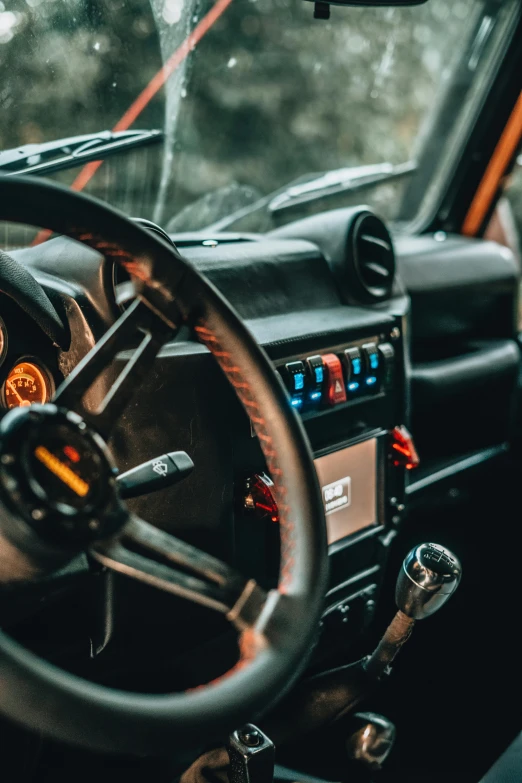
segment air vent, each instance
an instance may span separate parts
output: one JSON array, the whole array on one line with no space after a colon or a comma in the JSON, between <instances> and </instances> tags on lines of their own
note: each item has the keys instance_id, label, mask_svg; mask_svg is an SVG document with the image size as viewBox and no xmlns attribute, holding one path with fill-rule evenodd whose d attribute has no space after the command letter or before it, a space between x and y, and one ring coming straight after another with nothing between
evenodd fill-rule
<instances>
[{"instance_id":1,"label":"air vent","mask_svg":"<svg viewBox=\"0 0 522 783\"><path fill-rule=\"evenodd\" d=\"M355 220L349 240L349 255L347 261L352 264L353 278L352 282L354 289L351 293L360 301L369 303L383 301L391 297L395 273L395 257L391 237L384 223L377 217L369 212L364 212Z\"/></svg>"}]
</instances>

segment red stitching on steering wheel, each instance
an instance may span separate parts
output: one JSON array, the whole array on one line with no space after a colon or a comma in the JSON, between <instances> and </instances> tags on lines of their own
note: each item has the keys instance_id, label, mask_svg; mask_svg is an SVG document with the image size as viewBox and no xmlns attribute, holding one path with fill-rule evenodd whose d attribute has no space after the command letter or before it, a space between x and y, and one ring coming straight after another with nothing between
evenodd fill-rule
<instances>
[{"instance_id":1,"label":"red stitching on steering wheel","mask_svg":"<svg viewBox=\"0 0 522 783\"><path fill-rule=\"evenodd\" d=\"M267 429L265 420L262 416L250 384L243 374L241 369L233 363L231 354L222 347L218 339L208 326L201 322L195 326L195 330L203 343L207 346L226 375L228 380L235 390L253 425L266 460L268 469L274 482L276 499L279 510L280 520L281 552L281 569L279 589L283 594L290 585L294 563L294 525L289 507L286 501L287 493L282 470L279 466L277 452L274 447L273 440Z\"/></svg>"}]
</instances>

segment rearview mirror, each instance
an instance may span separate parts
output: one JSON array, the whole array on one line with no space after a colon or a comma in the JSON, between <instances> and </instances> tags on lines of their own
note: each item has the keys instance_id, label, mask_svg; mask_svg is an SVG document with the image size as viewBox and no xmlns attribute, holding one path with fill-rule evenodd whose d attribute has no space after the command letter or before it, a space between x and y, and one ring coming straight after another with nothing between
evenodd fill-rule
<instances>
[{"instance_id":1,"label":"rearview mirror","mask_svg":"<svg viewBox=\"0 0 522 783\"><path fill-rule=\"evenodd\" d=\"M343 6L372 6L377 7L402 6L412 6L424 4L428 0L309 0L315 3L314 13L314 17L320 19L329 19L330 15L330 5Z\"/></svg>"}]
</instances>

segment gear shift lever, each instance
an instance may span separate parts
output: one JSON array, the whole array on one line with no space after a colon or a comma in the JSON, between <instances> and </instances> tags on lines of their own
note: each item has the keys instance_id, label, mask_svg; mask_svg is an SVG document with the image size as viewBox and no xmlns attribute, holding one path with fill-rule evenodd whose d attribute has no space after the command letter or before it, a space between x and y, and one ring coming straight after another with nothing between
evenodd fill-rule
<instances>
[{"instance_id":1,"label":"gear shift lever","mask_svg":"<svg viewBox=\"0 0 522 783\"><path fill-rule=\"evenodd\" d=\"M392 662L403 645L411 634L415 621L430 616L443 606L455 591L460 581L462 571L459 559L448 550L439 545L431 543L423 543L411 550L404 560L397 580L395 596L398 611L377 647L365 664L366 671L372 676L377 677L381 676Z\"/></svg>"},{"instance_id":2,"label":"gear shift lever","mask_svg":"<svg viewBox=\"0 0 522 783\"><path fill-rule=\"evenodd\" d=\"M254 726L244 727L241 737L232 735L229 753L235 767L230 779L239 783L251 781L261 768L261 780L265 778L272 766L273 741L278 746L286 746L281 762L295 768L311 770L313 775L324 778L324 749L329 747L327 780L340 780L345 771L346 757L361 762L367 771L377 769L383 764L393 745L395 727L383 717L370 713L359 713L348 726L341 719L351 715L358 704L375 690L383 676L389 673L390 665L410 635L416 621L429 616L441 608L455 591L461 579L461 563L450 551L437 544L423 543L411 550L404 560L397 580L395 597L398 611L372 655L351 664L320 673L301 683L262 721L263 733ZM316 769L317 759L317 743L323 750L320 767ZM268 753L256 755L262 748L263 737L269 749ZM316 732L314 741L303 741L303 737L310 736ZM334 752L341 742L343 751L340 756ZM191 779L183 776L182 783L194 783ZM347 727L349 731L348 739L342 736Z\"/></svg>"},{"instance_id":3,"label":"gear shift lever","mask_svg":"<svg viewBox=\"0 0 522 783\"><path fill-rule=\"evenodd\" d=\"M307 733L320 729L352 712L357 705L374 690L381 678L389 672L390 665L411 633L416 621L432 614L440 608L454 592L460 581L461 567L457 558L450 552L437 544L425 543L415 547L405 558L397 581L396 596L398 611L375 650L370 656L346 666L320 673L300 684L263 723L263 729L279 746Z\"/></svg>"}]
</instances>

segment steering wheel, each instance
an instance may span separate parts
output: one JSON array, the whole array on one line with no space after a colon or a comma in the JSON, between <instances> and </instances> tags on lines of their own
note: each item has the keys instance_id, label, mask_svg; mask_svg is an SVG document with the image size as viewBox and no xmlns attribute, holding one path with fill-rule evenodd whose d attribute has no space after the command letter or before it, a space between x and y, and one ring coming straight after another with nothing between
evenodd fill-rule
<instances>
[{"instance_id":1,"label":"steering wheel","mask_svg":"<svg viewBox=\"0 0 522 783\"><path fill-rule=\"evenodd\" d=\"M60 740L96 749L132 753L171 753L174 748L214 742L274 704L302 671L317 631L326 582L327 560L324 512L312 458L305 432L266 356L228 302L172 247L102 202L46 181L14 176L0 179L0 219L45 227L87 244L126 269L134 284L136 299L59 387L51 404L11 409L0 422L0 581L14 589L19 581L34 580L60 567L84 550L107 567L222 612L238 631L240 656L236 666L216 680L186 692L157 695L116 690L84 680L38 657L0 631L0 711L13 719ZM278 589L268 592L219 560L132 515L118 495L115 467L106 444L117 420L151 366L159 350L183 323L190 325L215 358L251 419L273 480L280 513L281 565ZM95 411L85 404L85 396L117 355L138 334L138 347Z\"/></svg>"}]
</instances>

